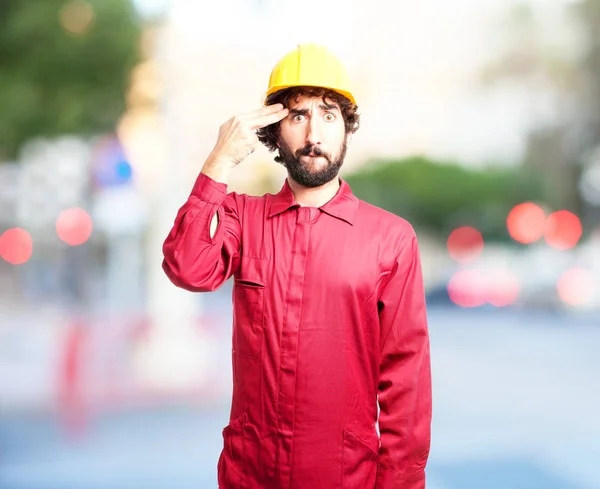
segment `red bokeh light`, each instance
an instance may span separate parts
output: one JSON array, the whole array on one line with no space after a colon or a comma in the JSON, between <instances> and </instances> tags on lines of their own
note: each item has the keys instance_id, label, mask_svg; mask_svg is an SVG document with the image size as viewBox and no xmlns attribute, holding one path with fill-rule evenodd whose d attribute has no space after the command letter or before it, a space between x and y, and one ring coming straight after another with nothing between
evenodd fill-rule
<instances>
[{"instance_id":1,"label":"red bokeh light","mask_svg":"<svg viewBox=\"0 0 600 489\"><path fill-rule=\"evenodd\" d=\"M460 263L466 263L474 260L481 255L484 247L484 241L482 235L476 228L465 226L453 230L449 236L447 242L447 246L449 253L452 258Z\"/></svg>"},{"instance_id":2,"label":"red bokeh light","mask_svg":"<svg viewBox=\"0 0 600 489\"><path fill-rule=\"evenodd\" d=\"M13 265L19 265L28 261L31 256L33 248L33 244L31 236L28 232L20 228L12 228L5 231L0 237L0 256Z\"/></svg>"},{"instance_id":3,"label":"red bokeh light","mask_svg":"<svg viewBox=\"0 0 600 489\"><path fill-rule=\"evenodd\" d=\"M516 274L506 269L499 269L491 271L487 278L488 285L487 290L487 301L491 304L497 307L506 307L516 302L520 292L519 280Z\"/></svg>"},{"instance_id":4,"label":"red bokeh light","mask_svg":"<svg viewBox=\"0 0 600 489\"><path fill-rule=\"evenodd\" d=\"M582 226L578 217L574 214L566 210L563 210L552 213L548 218L544 235L546 242L555 249L564 250L572 248L577 244L582 235Z\"/></svg>"},{"instance_id":5,"label":"red bokeh light","mask_svg":"<svg viewBox=\"0 0 600 489\"><path fill-rule=\"evenodd\" d=\"M575 306L583 305L591 299L595 291L594 278L590 272L584 269L578 268L571 268L562 274L557 283L557 289L559 297L566 303Z\"/></svg>"},{"instance_id":6,"label":"red bokeh light","mask_svg":"<svg viewBox=\"0 0 600 489\"><path fill-rule=\"evenodd\" d=\"M546 223L546 215L544 210L539 206L531 202L526 202L517 205L511 210L507 218L507 226L510 236L515 240L524 244L530 244L540 239L544 234Z\"/></svg>"},{"instance_id":7,"label":"red bokeh light","mask_svg":"<svg viewBox=\"0 0 600 489\"><path fill-rule=\"evenodd\" d=\"M497 307L503 307L511 305L517 300L520 290L519 280L515 274L509 270L505 269L488 270L469 269L465 270L460 270L454 273L447 286L448 295L451 301L457 305L464 308L479 307L487 303Z\"/></svg>"},{"instance_id":8,"label":"red bokeh light","mask_svg":"<svg viewBox=\"0 0 600 489\"><path fill-rule=\"evenodd\" d=\"M484 282L484 275L478 270L461 270L454 273L447 285L447 290L450 300L460 307L469 308L482 306L485 302L485 287L482 286Z\"/></svg>"},{"instance_id":9,"label":"red bokeh light","mask_svg":"<svg viewBox=\"0 0 600 489\"><path fill-rule=\"evenodd\" d=\"M92 219L86 211L80 208L71 208L61 212L56 222L56 228L59 238L66 243L72 246L80 245L86 242L90 236L92 231Z\"/></svg>"}]
</instances>

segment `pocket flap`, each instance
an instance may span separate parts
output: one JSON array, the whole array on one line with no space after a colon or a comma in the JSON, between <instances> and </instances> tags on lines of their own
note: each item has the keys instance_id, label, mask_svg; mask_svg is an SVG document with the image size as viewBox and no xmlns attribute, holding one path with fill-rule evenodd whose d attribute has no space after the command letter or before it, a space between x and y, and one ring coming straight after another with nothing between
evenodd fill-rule
<instances>
[{"instance_id":1,"label":"pocket flap","mask_svg":"<svg viewBox=\"0 0 600 489\"><path fill-rule=\"evenodd\" d=\"M265 287L268 270L268 260L252 257L242 256L241 263L234 281L244 285Z\"/></svg>"},{"instance_id":2,"label":"pocket flap","mask_svg":"<svg viewBox=\"0 0 600 489\"><path fill-rule=\"evenodd\" d=\"M344 438L348 438L354 441L350 443L355 443L357 442L367 448L377 456L379 455L379 448L380 442L376 432L374 432L369 436L360 436L352 432L345 429L344 432Z\"/></svg>"},{"instance_id":3,"label":"pocket flap","mask_svg":"<svg viewBox=\"0 0 600 489\"><path fill-rule=\"evenodd\" d=\"M245 421L245 413L240 416L230 421L228 425L224 428L223 428L222 432L224 436L231 434L236 434L243 433L244 429Z\"/></svg>"}]
</instances>

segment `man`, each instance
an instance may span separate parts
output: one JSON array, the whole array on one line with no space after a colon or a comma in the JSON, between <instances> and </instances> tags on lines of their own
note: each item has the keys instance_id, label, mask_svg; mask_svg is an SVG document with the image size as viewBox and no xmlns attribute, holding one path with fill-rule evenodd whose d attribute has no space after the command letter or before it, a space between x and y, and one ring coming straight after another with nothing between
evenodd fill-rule
<instances>
[{"instance_id":1,"label":"man","mask_svg":"<svg viewBox=\"0 0 600 489\"><path fill-rule=\"evenodd\" d=\"M191 291L214 291L233 275L233 395L229 425L223 429L224 446L217 465L220 489L423 489L430 443L431 395L429 344L420 261L415 232L406 220L357 199L346 182L338 177L350 135L358 128L359 118L346 73L340 61L322 46L301 45L281 60L271 74L265 108L231 119L221 127L215 147L202 168L187 202L180 210L164 246L164 270L174 284ZM254 150L259 140L279 153L277 159L289 173L280 193L256 197L227 192L228 174Z\"/></svg>"}]
</instances>

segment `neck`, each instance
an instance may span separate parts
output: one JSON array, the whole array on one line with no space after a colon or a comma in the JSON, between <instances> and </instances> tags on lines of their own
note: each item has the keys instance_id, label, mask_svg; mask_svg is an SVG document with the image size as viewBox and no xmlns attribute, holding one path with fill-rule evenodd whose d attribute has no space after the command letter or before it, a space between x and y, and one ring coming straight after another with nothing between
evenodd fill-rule
<instances>
[{"instance_id":1,"label":"neck","mask_svg":"<svg viewBox=\"0 0 600 489\"><path fill-rule=\"evenodd\" d=\"M288 183L297 203L302 206L319 207L323 205L333 198L340 187L339 177L337 177L321 186L312 188L305 187L299 184L289 177L287 179Z\"/></svg>"}]
</instances>

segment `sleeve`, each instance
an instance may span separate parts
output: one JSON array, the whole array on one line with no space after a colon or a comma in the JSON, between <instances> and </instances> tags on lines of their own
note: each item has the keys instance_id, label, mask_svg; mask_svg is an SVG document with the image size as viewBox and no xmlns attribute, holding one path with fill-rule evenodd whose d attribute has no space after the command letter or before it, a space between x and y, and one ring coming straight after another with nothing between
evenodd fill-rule
<instances>
[{"instance_id":1,"label":"sleeve","mask_svg":"<svg viewBox=\"0 0 600 489\"><path fill-rule=\"evenodd\" d=\"M243 195L228 193L226 184L220 183L201 173L198 177L187 201L179 210L172 228L163 245L163 269L167 276L177 286L193 292L205 292L217 290L236 270L240 261L241 231L239 209L243 209ZM219 223L214 236L210 238L210 224L216 212L219 217Z\"/></svg>"},{"instance_id":2,"label":"sleeve","mask_svg":"<svg viewBox=\"0 0 600 489\"><path fill-rule=\"evenodd\" d=\"M378 387L379 423L381 442L375 489L425 489L425 468L429 454L432 402L429 336L427 323L423 279L417 240L411 227L412 236L398 255L384 285L381 289L379 300L381 339L381 351L380 374Z\"/></svg>"}]
</instances>

